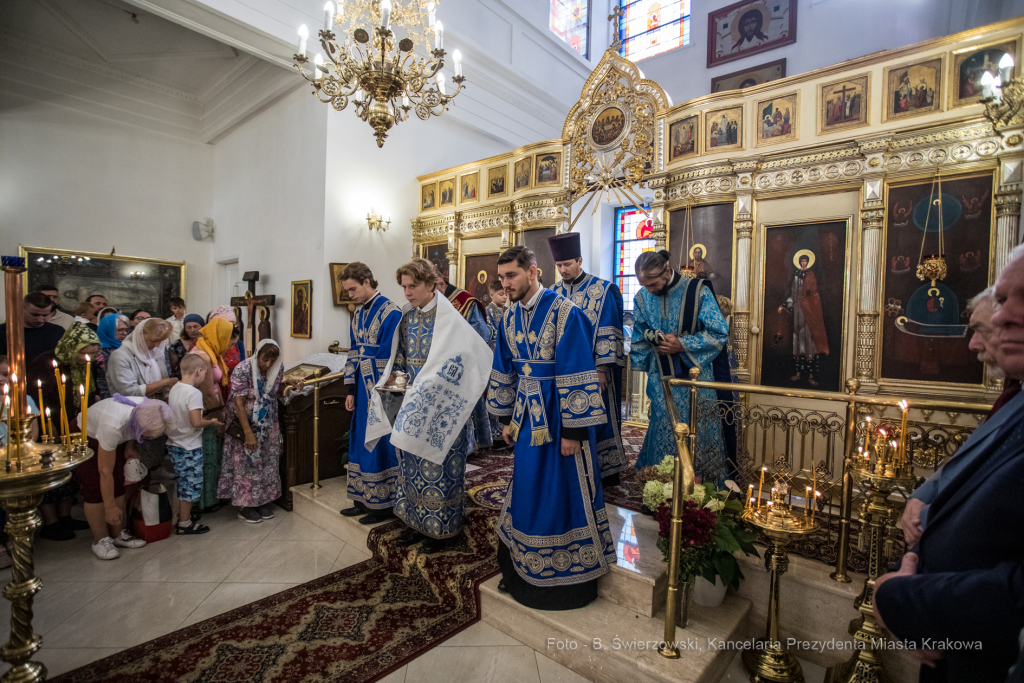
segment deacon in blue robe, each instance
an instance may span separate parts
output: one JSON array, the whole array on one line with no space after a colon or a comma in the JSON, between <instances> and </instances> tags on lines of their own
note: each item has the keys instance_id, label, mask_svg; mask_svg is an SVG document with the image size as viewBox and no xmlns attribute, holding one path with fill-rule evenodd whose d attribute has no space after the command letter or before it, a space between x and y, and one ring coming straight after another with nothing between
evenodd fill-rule
<instances>
[{"instance_id":1,"label":"deacon in blue robe","mask_svg":"<svg viewBox=\"0 0 1024 683\"><path fill-rule=\"evenodd\" d=\"M496 348L498 331L507 298L498 280L494 280L489 284L491 299L486 308L486 315L489 334L488 343L493 354ZM493 447L504 450L506 446L501 437L503 426L495 415L489 415ZM495 302L496 297L501 304Z\"/></svg>"},{"instance_id":2,"label":"deacon in blue robe","mask_svg":"<svg viewBox=\"0 0 1024 683\"><path fill-rule=\"evenodd\" d=\"M615 550L603 499L594 428L607 421L590 344L590 326L581 310L563 297L538 285L535 254L526 247L513 247L499 256L498 271L514 303L503 312L488 392L488 409L505 424L505 437L515 448L513 475L496 528L499 541L498 559L504 576L500 588L528 607L547 610L580 608L597 597L597 578L609 571L609 564L615 562Z\"/></svg>"},{"instance_id":3,"label":"deacon in blue robe","mask_svg":"<svg viewBox=\"0 0 1024 683\"><path fill-rule=\"evenodd\" d=\"M489 341L490 331L484 305L467 291L456 287L442 280L438 282L439 289L472 327L485 341ZM486 405L486 397L482 396L474 409L470 423L469 453L492 447L492 432Z\"/></svg>"},{"instance_id":4,"label":"deacon in blue robe","mask_svg":"<svg viewBox=\"0 0 1024 683\"><path fill-rule=\"evenodd\" d=\"M621 436L621 397L623 369L627 363L623 347L623 300L619 288L614 284L583 271L579 232L552 236L548 241L559 273L563 279L552 288L554 292L568 299L584 313L591 328L591 346L600 379L604 385L602 392L603 405L609 416L608 422L595 428L602 483L604 487L620 484L620 473L628 466Z\"/></svg>"},{"instance_id":5,"label":"deacon in blue robe","mask_svg":"<svg viewBox=\"0 0 1024 683\"><path fill-rule=\"evenodd\" d=\"M382 438L371 451L364 446L369 398L390 359L395 332L402 318L400 308L379 292L374 291L368 301L353 313L351 321L351 348L345 368L345 383L354 400L353 413L349 435L349 452L347 497L355 502L353 507L341 512L348 517L374 511L381 511L369 517L367 524L391 514L398 471L398 459L388 437Z\"/></svg>"},{"instance_id":6,"label":"deacon in blue robe","mask_svg":"<svg viewBox=\"0 0 1024 683\"><path fill-rule=\"evenodd\" d=\"M399 541L404 546L423 540L421 535L437 541L453 538L461 532L464 520L464 495L465 472L471 426L467 421L442 464L437 464L398 448L399 472L396 490L395 514L414 532ZM410 387L422 369L430 351L437 312L437 295L422 309L413 307L403 315L400 325L393 371L408 372ZM425 549L430 553L443 546L435 545Z\"/></svg>"},{"instance_id":7,"label":"deacon in blue robe","mask_svg":"<svg viewBox=\"0 0 1024 683\"><path fill-rule=\"evenodd\" d=\"M644 287L634 298L634 324L630 355L631 367L648 372L647 395L651 402L650 423L636 465L637 469L659 463L666 455L675 454L676 448L661 379L666 376L689 380L689 368L699 367L701 381L717 381L713 363L721 357L728 340L728 323L722 315L714 294L706 280L682 276L670 268L666 251L643 253L637 262L637 272L642 281L644 272L656 274L655 283ZM718 418L698 420L696 435L698 453L694 455L696 471L707 479L710 474L721 486L728 472L722 424ZM689 422L690 409L689 390L683 386L671 390L682 421ZM664 354L658 350L658 332L667 335L675 335L682 347L680 353ZM698 399L711 405L720 398L715 390L700 389ZM728 381L728 366L719 381Z\"/></svg>"}]
</instances>

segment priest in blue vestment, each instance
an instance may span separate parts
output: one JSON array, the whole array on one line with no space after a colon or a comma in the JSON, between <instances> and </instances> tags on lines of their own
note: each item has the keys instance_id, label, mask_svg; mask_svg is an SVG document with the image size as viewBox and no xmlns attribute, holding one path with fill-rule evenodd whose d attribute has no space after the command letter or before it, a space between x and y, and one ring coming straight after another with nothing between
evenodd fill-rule
<instances>
[{"instance_id":1,"label":"priest in blue vestment","mask_svg":"<svg viewBox=\"0 0 1024 683\"><path fill-rule=\"evenodd\" d=\"M597 598L597 579L608 571L616 556L604 503L594 428L607 422L592 351L590 327L582 311L566 299L538 283L535 253L523 246L510 248L498 258L498 274L513 303L503 311L488 391L488 409L503 422L503 439L515 449L513 474L496 527L499 542L498 559L503 577L498 589L509 592L520 603L533 609L556 610L580 608Z\"/></svg>"},{"instance_id":2,"label":"priest in blue vestment","mask_svg":"<svg viewBox=\"0 0 1024 683\"><path fill-rule=\"evenodd\" d=\"M609 418L606 423L595 428L602 483L604 487L620 484L620 474L627 465L621 434L621 404L622 376L626 361L623 345L623 298L617 285L583 271L579 232L552 236L548 241L561 281L552 287L554 292L568 299L584 313L591 328L591 346L597 368L603 404Z\"/></svg>"},{"instance_id":3,"label":"priest in blue vestment","mask_svg":"<svg viewBox=\"0 0 1024 683\"><path fill-rule=\"evenodd\" d=\"M648 372L647 395L652 403L650 421L636 468L658 464L666 455L675 454L676 448L661 379L667 376L689 380L689 368L700 368L699 380L716 382L715 362L725 361L724 374L717 381L729 381L727 354L721 354L727 344L729 329L710 286L705 279L684 277L670 267L668 251L643 252L636 262L635 271L642 287L633 300L635 321L630 352L631 367ZM710 474L722 486L728 472L722 422L715 417L698 421L696 430L697 452L694 456L696 470L707 480ZM671 390L681 419L689 423L690 405L688 388L679 387ZM715 390L699 389L698 400L712 404L720 398Z\"/></svg>"},{"instance_id":4,"label":"priest in blue vestment","mask_svg":"<svg viewBox=\"0 0 1024 683\"><path fill-rule=\"evenodd\" d=\"M466 290L456 287L445 280L442 274L437 270L436 289L448 299L448 300L484 341L488 341L490 334L485 305ZM481 396L474 409L470 426L469 453L491 447L493 435L486 405L486 396Z\"/></svg>"},{"instance_id":5,"label":"priest in blue vestment","mask_svg":"<svg viewBox=\"0 0 1024 683\"><path fill-rule=\"evenodd\" d=\"M346 410L353 413L349 435L349 452L347 497L353 501L353 506L342 510L341 515L362 517L360 524L374 524L393 516L395 486L398 473L398 459L388 437L382 438L371 450L364 445L369 402L372 392L392 354L392 345L401 317L401 309L377 290L378 283L367 265L359 261L348 265L339 277L348 296L359 304L351 319L351 347L345 367Z\"/></svg>"},{"instance_id":6,"label":"priest in blue vestment","mask_svg":"<svg viewBox=\"0 0 1024 683\"><path fill-rule=\"evenodd\" d=\"M418 258L398 269L396 277L409 303L404 307L392 355L372 398L366 435L368 446L389 433L398 457L399 469L396 484L394 512L409 528L398 542L405 546L424 541L423 550L428 553L436 552L461 533L464 520L465 474L472 411L486 387L490 365L490 349L445 297L434 289L434 270L431 262ZM400 382L398 372L407 374L407 383Z\"/></svg>"}]
</instances>

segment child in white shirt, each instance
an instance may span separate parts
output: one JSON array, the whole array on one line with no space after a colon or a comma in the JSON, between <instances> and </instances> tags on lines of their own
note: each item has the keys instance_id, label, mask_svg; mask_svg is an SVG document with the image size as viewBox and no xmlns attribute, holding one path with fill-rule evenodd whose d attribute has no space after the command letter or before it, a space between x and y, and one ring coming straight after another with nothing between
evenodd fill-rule
<instances>
[{"instance_id":1,"label":"child in white shirt","mask_svg":"<svg viewBox=\"0 0 1024 683\"><path fill-rule=\"evenodd\" d=\"M200 499L203 483L203 465L202 432L206 426L218 426L222 424L218 419L203 419L203 394L196 386L201 385L206 373L206 361L199 355L187 355L181 360L180 368L182 380L171 389L168 401L174 416L173 426L168 432L168 450L173 460L178 483L179 519L175 532L179 535L193 535L207 533L210 528L191 519L191 505Z\"/></svg>"}]
</instances>

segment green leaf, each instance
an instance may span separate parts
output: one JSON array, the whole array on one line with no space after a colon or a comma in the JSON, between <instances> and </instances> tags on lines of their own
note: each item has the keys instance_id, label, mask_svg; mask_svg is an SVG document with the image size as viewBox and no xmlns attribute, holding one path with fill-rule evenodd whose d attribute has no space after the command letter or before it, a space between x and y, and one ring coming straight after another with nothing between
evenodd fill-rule
<instances>
[{"instance_id":1,"label":"green leaf","mask_svg":"<svg viewBox=\"0 0 1024 683\"><path fill-rule=\"evenodd\" d=\"M722 577L722 583L728 586L732 586L739 566L736 563L736 558L725 553L715 553L715 567L718 571L718 575ZM734 588L739 588L739 582L736 581Z\"/></svg>"},{"instance_id":2,"label":"green leaf","mask_svg":"<svg viewBox=\"0 0 1024 683\"><path fill-rule=\"evenodd\" d=\"M717 534L715 538L715 544L718 549L724 552L731 553L740 550L740 546L733 534L726 525L720 522L717 528Z\"/></svg>"},{"instance_id":3,"label":"green leaf","mask_svg":"<svg viewBox=\"0 0 1024 683\"><path fill-rule=\"evenodd\" d=\"M706 564L702 567L701 576L710 583L714 584L716 579L716 569L714 565Z\"/></svg>"}]
</instances>

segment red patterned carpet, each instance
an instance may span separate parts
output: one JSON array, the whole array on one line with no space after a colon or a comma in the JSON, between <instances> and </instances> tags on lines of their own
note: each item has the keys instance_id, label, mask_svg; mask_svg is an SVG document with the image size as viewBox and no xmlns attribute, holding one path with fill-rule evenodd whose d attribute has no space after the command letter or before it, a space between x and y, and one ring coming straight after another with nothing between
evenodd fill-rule
<instances>
[{"instance_id":1,"label":"red patterned carpet","mask_svg":"<svg viewBox=\"0 0 1024 683\"><path fill-rule=\"evenodd\" d=\"M373 529L368 540L372 559L172 633L51 679L63 683L136 683L140 681L206 683L330 682L367 683L383 676L477 621L480 615L478 584L498 572L493 511L470 507L461 540L446 551L429 556L397 545L394 541L405 527L398 520Z\"/></svg>"}]
</instances>

